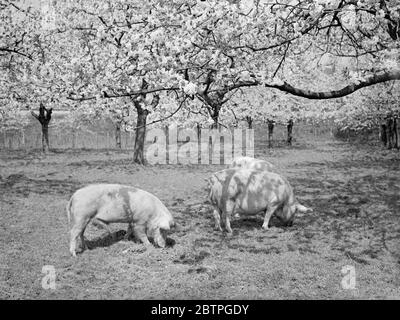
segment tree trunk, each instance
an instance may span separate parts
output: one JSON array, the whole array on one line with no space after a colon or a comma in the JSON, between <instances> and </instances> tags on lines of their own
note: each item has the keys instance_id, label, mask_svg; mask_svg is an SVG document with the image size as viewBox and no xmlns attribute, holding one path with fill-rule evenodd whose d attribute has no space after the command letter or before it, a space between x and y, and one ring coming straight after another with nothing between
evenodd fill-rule
<instances>
[{"instance_id":1,"label":"tree trunk","mask_svg":"<svg viewBox=\"0 0 400 320\"><path fill-rule=\"evenodd\" d=\"M400 123L398 115L395 119L395 130L396 144L396 148L399 149L400 149L400 132L399 127Z\"/></svg>"},{"instance_id":2,"label":"tree trunk","mask_svg":"<svg viewBox=\"0 0 400 320\"><path fill-rule=\"evenodd\" d=\"M149 112L147 110L143 109L139 108L141 109L137 109L137 122L135 132L135 140L133 160L136 163L143 165L145 164L144 153L145 138L146 130L146 126L147 116Z\"/></svg>"},{"instance_id":3,"label":"tree trunk","mask_svg":"<svg viewBox=\"0 0 400 320\"><path fill-rule=\"evenodd\" d=\"M290 147L292 144L292 139L293 125L293 121L291 118L288 122L287 127L287 143Z\"/></svg>"},{"instance_id":4,"label":"tree trunk","mask_svg":"<svg viewBox=\"0 0 400 320\"><path fill-rule=\"evenodd\" d=\"M74 126L72 129L72 149L75 149L76 147L76 129Z\"/></svg>"},{"instance_id":5,"label":"tree trunk","mask_svg":"<svg viewBox=\"0 0 400 320\"><path fill-rule=\"evenodd\" d=\"M218 129L220 127L219 124L219 117L220 107L218 106L213 106L212 108L212 112L210 112L211 117L213 121L213 122L210 127L212 129Z\"/></svg>"},{"instance_id":6,"label":"tree trunk","mask_svg":"<svg viewBox=\"0 0 400 320\"><path fill-rule=\"evenodd\" d=\"M122 123L118 122L116 124L115 136L116 146L119 150L120 149L122 148L121 143L121 124Z\"/></svg>"},{"instance_id":7,"label":"tree trunk","mask_svg":"<svg viewBox=\"0 0 400 320\"><path fill-rule=\"evenodd\" d=\"M201 126L200 123L197 122L196 124L197 136L198 141L200 141L201 130Z\"/></svg>"},{"instance_id":8,"label":"tree trunk","mask_svg":"<svg viewBox=\"0 0 400 320\"><path fill-rule=\"evenodd\" d=\"M387 114L386 121L387 141L387 147L388 149L397 148L398 144L397 129L397 120L393 114L392 113L388 115Z\"/></svg>"},{"instance_id":9,"label":"tree trunk","mask_svg":"<svg viewBox=\"0 0 400 320\"><path fill-rule=\"evenodd\" d=\"M35 114L32 110L31 114L40 122L42 129L42 151L46 154L49 150L49 145L48 126L51 119L52 112L52 108L48 109L47 110L41 102L40 104L39 111L39 115Z\"/></svg>"},{"instance_id":10,"label":"tree trunk","mask_svg":"<svg viewBox=\"0 0 400 320\"><path fill-rule=\"evenodd\" d=\"M42 124L42 150L44 153L48 153L49 149L49 145L48 128L48 123L44 124Z\"/></svg>"},{"instance_id":11,"label":"tree trunk","mask_svg":"<svg viewBox=\"0 0 400 320\"><path fill-rule=\"evenodd\" d=\"M268 128L268 147L271 148L272 146L272 142L274 126L274 121L272 120L267 120Z\"/></svg>"},{"instance_id":12,"label":"tree trunk","mask_svg":"<svg viewBox=\"0 0 400 320\"><path fill-rule=\"evenodd\" d=\"M212 117L213 121L213 123L211 125L211 129L217 129L219 128L218 115Z\"/></svg>"},{"instance_id":13,"label":"tree trunk","mask_svg":"<svg viewBox=\"0 0 400 320\"><path fill-rule=\"evenodd\" d=\"M146 98L146 94L139 94L141 95L134 97L136 98L130 97L134 102L137 114L137 119L135 131L135 141L133 159L134 162L143 165L145 165L144 151L146 131L146 127L147 117L150 111L144 108L144 102ZM157 94L155 94L150 105L150 110L154 109L158 105L161 97ZM143 90L147 89L148 85L144 79L141 86Z\"/></svg>"},{"instance_id":14,"label":"tree trunk","mask_svg":"<svg viewBox=\"0 0 400 320\"><path fill-rule=\"evenodd\" d=\"M248 129L252 129L253 127L253 120L251 116L246 116L246 120L248 125Z\"/></svg>"},{"instance_id":15,"label":"tree trunk","mask_svg":"<svg viewBox=\"0 0 400 320\"><path fill-rule=\"evenodd\" d=\"M380 139L385 147L387 146L387 131L386 124L384 123L382 123L380 127Z\"/></svg>"},{"instance_id":16,"label":"tree trunk","mask_svg":"<svg viewBox=\"0 0 400 320\"><path fill-rule=\"evenodd\" d=\"M392 147L398 149L399 149L399 132L398 128L399 120L397 116L395 115L393 116L392 117L393 124L392 127Z\"/></svg>"}]
</instances>

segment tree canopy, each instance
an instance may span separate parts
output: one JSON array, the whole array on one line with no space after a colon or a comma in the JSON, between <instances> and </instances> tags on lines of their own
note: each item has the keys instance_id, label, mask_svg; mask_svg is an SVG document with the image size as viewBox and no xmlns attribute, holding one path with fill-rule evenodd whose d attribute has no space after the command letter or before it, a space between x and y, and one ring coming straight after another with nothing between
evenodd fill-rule
<instances>
[{"instance_id":1,"label":"tree canopy","mask_svg":"<svg viewBox=\"0 0 400 320\"><path fill-rule=\"evenodd\" d=\"M218 116L222 107L235 108L234 97L249 88L281 91L296 96L317 100L340 98L367 87L400 79L399 56L400 2L392 0L274 0L240 1L152 0L144 2L135 0L102 1L98 0L84 1L29 2L0 0L0 15L3 27L0 36L0 63L2 70L0 99L2 114L14 107L28 106L33 102L42 102L67 108L85 107L94 110L119 110L127 102L143 104L158 120L157 113L175 114L194 105L192 98L198 100L211 117ZM152 104L155 95L161 95L166 104ZM258 103L257 108L270 110L269 103Z\"/></svg>"}]
</instances>

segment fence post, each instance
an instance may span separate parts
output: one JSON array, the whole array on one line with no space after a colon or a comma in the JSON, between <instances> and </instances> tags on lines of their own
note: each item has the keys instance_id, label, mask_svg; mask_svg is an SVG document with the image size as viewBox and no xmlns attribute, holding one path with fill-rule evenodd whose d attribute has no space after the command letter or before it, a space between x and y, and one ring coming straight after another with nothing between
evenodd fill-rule
<instances>
[{"instance_id":1,"label":"fence post","mask_svg":"<svg viewBox=\"0 0 400 320\"><path fill-rule=\"evenodd\" d=\"M76 138L75 135L75 128L72 128L72 149L75 149L75 141L76 143L75 138Z\"/></svg>"},{"instance_id":2,"label":"fence post","mask_svg":"<svg viewBox=\"0 0 400 320\"><path fill-rule=\"evenodd\" d=\"M21 131L21 141L22 147L20 144L20 149L21 147L24 148L25 146L25 138L24 131L23 129L19 130Z\"/></svg>"}]
</instances>

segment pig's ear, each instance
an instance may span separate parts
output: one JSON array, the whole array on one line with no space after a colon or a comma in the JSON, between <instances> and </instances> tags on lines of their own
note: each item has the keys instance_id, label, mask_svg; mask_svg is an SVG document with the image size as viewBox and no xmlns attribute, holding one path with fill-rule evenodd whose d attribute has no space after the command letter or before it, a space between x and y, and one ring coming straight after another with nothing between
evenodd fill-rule
<instances>
[{"instance_id":1,"label":"pig's ear","mask_svg":"<svg viewBox=\"0 0 400 320\"><path fill-rule=\"evenodd\" d=\"M308 208L304 206L299 203L297 203L296 206L297 211L301 212L302 213L313 212L313 209L312 208Z\"/></svg>"},{"instance_id":2,"label":"pig's ear","mask_svg":"<svg viewBox=\"0 0 400 320\"><path fill-rule=\"evenodd\" d=\"M170 228L176 228L177 227L177 223L172 219L171 221L170 219Z\"/></svg>"}]
</instances>

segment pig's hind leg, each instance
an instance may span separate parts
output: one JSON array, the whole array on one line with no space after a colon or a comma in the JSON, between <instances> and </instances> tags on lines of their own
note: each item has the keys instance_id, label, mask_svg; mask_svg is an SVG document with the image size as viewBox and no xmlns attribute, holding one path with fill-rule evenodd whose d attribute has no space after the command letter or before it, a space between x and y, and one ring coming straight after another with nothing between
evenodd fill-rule
<instances>
[{"instance_id":1,"label":"pig's hind leg","mask_svg":"<svg viewBox=\"0 0 400 320\"><path fill-rule=\"evenodd\" d=\"M81 244L83 251L85 248L85 244L83 234L87 225L90 221L90 217L86 216L83 215L82 217L76 220L70 232L71 239L70 240L70 251L73 256L76 256L76 253L78 241L79 238L81 240Z\"/></svg>"},{"instance_id":2,"label":"pig's hind leg","mask_svg":"<svg viewBox=\"0 0 400 320\"><path fill-rule=\"evenodd\" d=\"M105 222L95 217L95 218L92 219L92 224L99 228L103 229L107 231L109 236L111 236L113 241L117 240L116 239L116 235L112 233L112 232L108 224Z\"/></svg>"},{"instance_id":3,"label":"pig's hind leg","mask_svg":"<svg viewBox=\"0 0 400 320\"><path fill-rule=\"evenodd\" d=\"M215 222L215 230L217 230L222 231L221 222L221 213L219 209L218 208L214 208L213 213L214 218Z\"/></svg>"},{"instance_id":4,"label":"pig's hind leg","mask_svg":"<svg viewBox=\"0 0 400 320\"><path fill-rule=\"evenodd\" d=\"M269 229L268 225L271 217L275 211L279 206L277 205L270 205L266 211L263 224L262 227L264 230L268 230Z\"/></svg>"},{"instance_id":5,"label":"pig's hind leg","mask_svg":"<svg viewBox=\"0 0 400 320\"><path fill-rule=\"evenodd\" d=\"M222 213L223 221L224 219L225 228L228 233L228 234L232 234L232 231L230 223L230 217L234 214L235 208L236 206L234 201L232 200L228 200L226 203L226 205Z\"/></svg>"},{"instance_id":6,"label":"pig's hind leg","mask_svg":"<svg viewBox=\"0 0 400 320\"><path fill-rule=\"evenodd\" d=\"M133 223L131 222L128 223L128 228L125 235L124 240L127 241L129 240L132 234L134 234L133 227Z\"/></svg>"}]
</instances>

